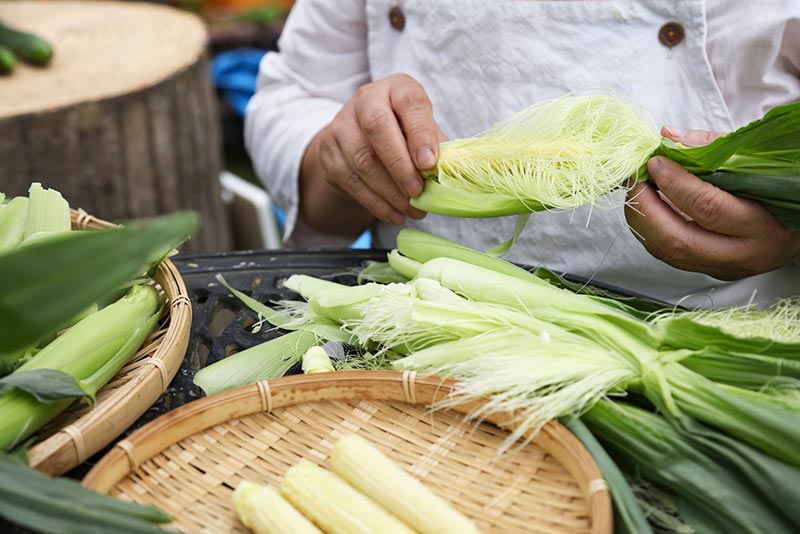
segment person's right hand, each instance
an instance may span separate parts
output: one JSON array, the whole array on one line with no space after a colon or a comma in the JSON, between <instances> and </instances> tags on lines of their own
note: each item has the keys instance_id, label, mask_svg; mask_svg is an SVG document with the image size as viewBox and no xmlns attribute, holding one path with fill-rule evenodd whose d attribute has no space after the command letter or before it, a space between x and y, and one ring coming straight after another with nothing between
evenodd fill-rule
<instances>
[{"instance_id":1,"label":"person's right hand","mask_svg":"<svg viewBox=\"0 0 800 534\"><path fill-rule=\"evenodd\" d=\"M423 184L419 171L434 167L438 154L438 143L446 138L434 121L431 102L426 92L418 82L408 75L396 74L360 87L351 99L347 101L331 123L317 134L306 153L301 171L301 214L314 226L337 223L354 228L368 224L374 217L391 224L403 224L407 217L422 218L426 213L410 206L409 199L422 193ZM346 208L331 190L343 192L363 208L362 214L349 214L349 219L359 219L352 224L341 220L345 214L335 212Z\"/></svg>"}]
</instances>

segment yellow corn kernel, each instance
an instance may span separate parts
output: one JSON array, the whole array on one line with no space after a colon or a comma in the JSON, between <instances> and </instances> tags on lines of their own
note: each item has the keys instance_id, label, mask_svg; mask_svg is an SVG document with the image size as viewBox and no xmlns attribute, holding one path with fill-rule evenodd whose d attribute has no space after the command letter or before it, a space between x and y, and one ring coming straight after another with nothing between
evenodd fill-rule
<instances>
[{"instance_id":1,"label":"yellow corn kernel","mask_svg":"<svg viewBox=\"0 0 800 534\"><path fill-rule=\"evenodd\" d=\"M415 534L412 530L398 519L352 487L335 474L307 460L302 460L287 471L280 486L280 493L300 511L328 534Z\"/></svg>"},{"instance_id":2,"label":"yellow corn kernel","mask_svg":"<svg viewBox=\"0 0 800 534\"><path fill-rule=\"evenodd\" d=\"M233 495L233 501L238 517L244 525L256 534L321 534L323 533L299 512L276 491L268 486L264 486L243 480L237 487Z\"/></svg>"},{"instance_id":3,"label":"yellow corn kernel","mask_svg":"<svg viewBox=\"0 0 800 534\"><path fill-rule=\"evenodd\" d=\"M392 513L421 534L474 534L479 532L472 521L453 508L450 504L433 493L418 480L398 466L365 439L355 434L351 434L340 439L333 447L331 453L331 461L334 472L343 478L362 493L366 495Z\"/></svg>"}]
</instances>

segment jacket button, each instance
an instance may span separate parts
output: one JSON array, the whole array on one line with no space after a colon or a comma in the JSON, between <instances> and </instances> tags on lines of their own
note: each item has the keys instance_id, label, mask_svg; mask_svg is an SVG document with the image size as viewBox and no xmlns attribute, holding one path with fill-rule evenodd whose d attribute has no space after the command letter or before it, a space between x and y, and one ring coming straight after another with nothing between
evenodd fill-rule
<instances>
[{"instance_id":1,"label":"jacket button","mask_svg":"<svg viewBox=\"0 0 800 534\"><path fill-rule=\"evenodd\" d=\"M671 48L682 42L685 36L685 31L683 26L677 22L668 22L660 28L658 35L659 41L666 47Z\"/></svg>"},{"instance_id":2,"label":"jacket button","mask_svg":"<svg viewBox=\"0 0 800 534\"><path fill-rule=\"evenodd\" d=\"M391 25L395 30L400 31L404 30L405 22L405 16L401 8L397 6L391 8L389 12L389 20Z\"/></svg>"}]
</instances>

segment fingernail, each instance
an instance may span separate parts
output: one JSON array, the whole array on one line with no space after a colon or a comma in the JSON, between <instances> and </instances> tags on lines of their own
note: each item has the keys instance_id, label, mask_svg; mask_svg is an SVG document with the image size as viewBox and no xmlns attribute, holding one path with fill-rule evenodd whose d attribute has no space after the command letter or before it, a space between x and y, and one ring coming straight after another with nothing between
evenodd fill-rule
<instances>
[{"instance_id":1,"label":"fingernail","mask_svg":"<svg viewBox=\"0 0 800 534\"><path fill-rule=\"evenodd\" d=\"M661 157L654 157L649 159L647 163L647 169L650 175L655 177L662 169L664 164Z\"/></svg>"},{"instance_id":2,"label":"fingernail","mask_svg":"<svg viewBox=\"0 0 800 534\"><path fill-rule=\"evenodd\" d=\"M419 149L417 153L417 162L421 170L425 170L430 169L434 167L436 163L436 157L432 149L428 147L424 147Z\"/></svg>"},{"instance_id":3,"label":"fingernail","mask_svg":"<svg viewBox=\"0 0 800 534\"><path fill-rule=\"evenodd\" d=\"M670 137L679 139L683 139L688 135L688 131L684 129L672 126L665 126L666 131Z\"/></svg>"},{"instance_id":4,"label":"fingernail","mask_svg":"<svg viewBox=\"0 0 800 534\"><path fill-rule=\"evenodd\" d=\"M422 191L423 185L421 179L415 176L407 177L403 182L403 188L406 194L411 197L417 197Z\"/></svg>"}]
</instances>

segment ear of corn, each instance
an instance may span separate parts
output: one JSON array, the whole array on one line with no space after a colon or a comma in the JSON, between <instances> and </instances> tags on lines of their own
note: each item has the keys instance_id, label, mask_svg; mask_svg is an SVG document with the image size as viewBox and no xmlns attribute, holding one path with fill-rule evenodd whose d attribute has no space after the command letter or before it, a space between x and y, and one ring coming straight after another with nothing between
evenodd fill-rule
<instances>
[{"instance_id":1,"label":"ear of corn","mask_svg":"<svg viewBox=\"0 0 800 534\"><path fill-rule=\"evenodd\" d=\"M242 480L235 490L232 498L238 516L244 525L256 534L323 534L320 530L272 488Z\"/></svg>"},{"instance_id":2,"label":"ear of corn","mask_svg":"<svg viewBox=\"0 0 800 534\"><path fill-rule=\"evenodd\" d=\"M187 212L129 224L123 229L102 231L72 231L35 242L8 253L0 254L0 352L7 352L31 345L58 329L92 304L146 271L152 262L160 259L164 252L187 237L197 225L197 215Z\"/></svg>"},{"instance_id":3,"label":"ear of corn","mask_svg":"<svg viewBox=\"0 0 800 534\"><path fill-rule=\"evenodd\" d=\"M28 197L19 196L12 199L6 204L0 203L0 253L5 251L14 249L21 244L24 238L27 219L28 203Z\"/></svg>"},{"instance_id":4,"label":"ear of corn","mask_svg":"<svg viewBox=\"0 0 800 534\"><path fill-rule=\"evenodd\" d=\"M36 376L36 371L53 370L68 374L79 384L86 396L92 399L99 388L111 379L133 355L153 329L160 315L160 305L157 291L151 286L135 286L125 297L77 323L45 347L36 355L8 377L31 371ZM10 449L30 435L74 401L76 396L48 402L39 401L32 395L16 387L0 394L0 449ZM46 391L51 389L49 381L38 385L33 383L29 387L39 387Z\"/></svg>"},{"instance_id":5,"label":"ear of corn","mask_svg":"<svg viewBox=\"0 0 800 534\"><path fill-rule=\"evenodd\" d=\"M337 475L307 460L302 460L287 471L280 485L280 493L301 512L328 534L414 534L412 530L397 518L356 490Z\"/></svg>"},{"instance_id":6,"label":"ear of corn","mask_svg":"<svg viewBox=\"0 0 800 534\"><path fill-rule=\"evenodd\" d=\"M432 492L418 480L399 467L366 440L354 433L338 440L331 451L331 464L334 471L362 493L368 496L400 519L420 534L473 534L479 532L474 523L455 509L447 502Z\"/></svg>"},{"instance_id":7,"label":"ear of corn","mask_svg":"<svg viewBox=\"0 0 800 534\"><path fill-rule=\"evenodd\" d=\"M330 372L335 371L330 357L322 346L313 346L306 351L302 358L302 371L306 374L312 374L324 372Z\"/></svg>"},{"instance_id":8,"label":"ear of corn","mask_svg":"<svg viewBox=\"0 0 800 534\"><path fill-rule=\"evenodd\" d=\"M37 240L47 238L51 235L71 231L70 206L58 191L44 188L38 183L33 183L29 189L29 199L23 245L29 244Z\"/></svg>"},{"instance_id":9,"label":"ear of corn","mask_svg":"<svg viewBox=\"0 0 800 534\"><path fill-rule=\"evenodd\" d=\"M316 334L307 331L298 330L259 344L230 356L200 370L194 377L194 383L209 395L241 385L282 376L294 365L300 361L304 353L318 342Z\"/></svg>"},{"instance_id":10,"label":"ear of corn","mask_svg":"<svg viewBox=\"0 0 800 534\"><path fill-rule=\"evenodd\" d=\"M685 147L658 135L647 117L623 99L612 95L570 95L536 104L499 123L477 137L441 142L436 168L423 173L425 187L422 194L411 201L412 205L429 212L461 217L492 217L553 209L569 209L603 202L604 195L623 186L628 179L644 180L648 178L646 163L651 156L660 155L668 157L699 177L733 194L758 201L790 229L800 229L800 102L775 107L759 119L702 147Z\"/></svg>"},{"instance_id":11,"label":"ear of corn","mask_svg":"<svg viewBox=\"0 0 800 534\"><path fill-rule=\"evenodd\" d=\"M422 175L428 180L422 194L410 202L416 207L441 214L475 217L505 215L549 209L570 209L586 204L592 204L636 174L659 144L659 137L644 114L619 97L607 95L571 95L534 105L497 124L479 136L442 142L435 170ZM502 200L513 208L500 210L494 207Z\"/></svg>"}]
</instances>

